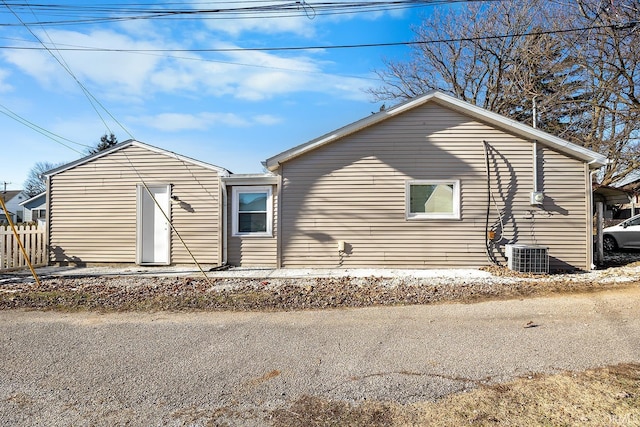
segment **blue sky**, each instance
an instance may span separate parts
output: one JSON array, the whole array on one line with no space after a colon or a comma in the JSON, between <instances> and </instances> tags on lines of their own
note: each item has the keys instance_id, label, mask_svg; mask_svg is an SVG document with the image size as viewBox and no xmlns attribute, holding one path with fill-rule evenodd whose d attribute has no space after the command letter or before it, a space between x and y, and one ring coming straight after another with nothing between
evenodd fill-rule
<instances>
[{"instance_id":1,"label":"blue sky","mask_svg":"<svg viewBox=\"0 0 640 427\"><path fill-rule=\"evenodd\" d=\"M131 138L226 168L235 173L262 173L261 160L366 116L379 109L365 89L380 84L372 70L384 68L382 58L403 58L409 53L408 47L275 51L175 52L149 53L67 51L55 49L73 46L126 50L149 49L255 48L293 46L318 46L409 41L414 37L411 29L432 7L309 17L302 13L280 18L128 20L95 24L38 26L29 22L68 19L60 14L50 16L44 10L12 7L8 1L0 9L0 24L26 24L0 27L0 111L0 127L3 131L0 182L10 182L8 189L20 189L35 162L65 163L84 156L87 145L94 146L103 134L113 132L120 142ZM44 42L75 77L101 105L91 104L69 72L47 50L23 50L10 47L42 47L37 38ZM55 135L57 142L25 126L7 115L18 116ZM201 2L192 7L211 7L221 2ZM74 5L69 0L51 4ZM79 13L69 12L66 17L80 17Z\"/></svg>"}]
</instances>

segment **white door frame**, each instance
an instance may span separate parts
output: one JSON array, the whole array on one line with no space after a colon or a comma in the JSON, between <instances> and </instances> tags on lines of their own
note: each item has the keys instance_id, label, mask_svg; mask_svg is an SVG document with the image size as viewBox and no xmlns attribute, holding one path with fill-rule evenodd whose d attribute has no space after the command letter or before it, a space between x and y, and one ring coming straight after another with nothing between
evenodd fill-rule
<instances>
[{"instance_id":1,"label":"white door frame","mask_svg":"<svg viewBox=\"0 0 640 427\"><path fill-rule=\"evenodd\" d=\"M137 199L136 250L136 263L142 265L170 265L171 238L171 228L169 223L171 211L171 184L158 184L148 185L138 184L136 189Z\"/></svg>"}]
</instances>

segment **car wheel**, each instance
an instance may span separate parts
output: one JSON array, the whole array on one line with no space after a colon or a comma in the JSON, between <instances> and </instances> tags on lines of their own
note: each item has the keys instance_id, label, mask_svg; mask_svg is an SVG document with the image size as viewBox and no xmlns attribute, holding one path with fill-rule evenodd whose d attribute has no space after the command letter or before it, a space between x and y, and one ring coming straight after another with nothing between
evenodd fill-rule
<instances>
[{"instance_id":1,"label":"car wheel","mask_svg":"<svg viewBox=\"0 0 640 427\"><path fill-rule=\"evenodd\" d=\"M607 235L603 237L603 247L606 252L615 251L618 247L617 243L613 237L608 235Z\"/></svg>"}]
</instances>

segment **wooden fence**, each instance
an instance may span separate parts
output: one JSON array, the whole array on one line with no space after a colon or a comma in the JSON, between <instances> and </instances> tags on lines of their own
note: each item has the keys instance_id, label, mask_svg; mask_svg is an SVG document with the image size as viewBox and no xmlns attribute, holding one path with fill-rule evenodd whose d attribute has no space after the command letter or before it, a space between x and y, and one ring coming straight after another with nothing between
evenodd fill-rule
<instances>
[{"instance_id":1,"label":"wooden fence","mask_svg":"<svg viewBox=\"0 0 640 427\"><path fill-rule=\"evenodd\" d=\"M17 233L33 266L42 266L47 264L45 235L44 228L33 225L18 225L16 228ZM11 227L0 225L0 271L19 269L28 267L27 262L13 233Z\"/></svg>"}]
</instances>

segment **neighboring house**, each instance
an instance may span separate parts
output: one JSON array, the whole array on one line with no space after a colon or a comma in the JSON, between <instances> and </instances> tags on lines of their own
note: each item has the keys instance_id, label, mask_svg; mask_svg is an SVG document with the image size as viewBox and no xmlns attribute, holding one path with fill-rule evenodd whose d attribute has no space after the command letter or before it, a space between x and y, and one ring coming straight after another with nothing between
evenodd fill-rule
<instances>
[{"instance_id":1,"label":"neighboring house","mask_svg":"<svg viewBox=\"0 0 640 427\"><path fill-rule=\"evenodd\" d=\"M623 220L635 215L635 206L634 199L635 197L631 191L627 191L619 188L597 184L593 184L593 192L594 202L603 202L604 220L616 222L620 222Z\"/></svg>"},{"instance_id":2,"label":"neighboring house","mask_svg":"<svg viewBox=\"0 0 640 427\"><path fill-rule=\"evenodd\" d=\"M374 267L419 268L480 267L495 262L505 263L506 244L542 245L548 248L551 270L591 269L592 263L592 172L605 164L607 158L574 144L436 91L370 116L265 160L268 174L239 175L132 140L107 150L49 172L51 262L191 263L175 231L163 235L146 212L150 211L143 180L161 202L176 228L200 263L248 266L291 267ZM163 258L146 257L147 240L159 242Z\"/></svg>"},{"instance_id":3,"label":"neighboring house","mask_svg":"<svg viewBox=\"0 0 640 427\"><path fill-rule=\"evenodd\" d=\"M0 192L0 197L2 197L6 208L9 213L11 220L15 223L19 223L23 221L23 211L20 205L21 202L27 199L26 194L21 190L12 190L8 191ZM7 217L5 213L0 206L0 223L7 223L8 221Z\"/></svg>"},{"instance_id":4,"label":"neighboring house","mask_svg":"<svg viewBox=\"0 0 640 427\"><path fill-rule=\"evenodd\" d=\"M636 170L628 174L625 179L620 181L615 184L616 188L623 190L630 194L629 201L620 206L621 218L629 218L635 214L637 208L640 203L640 170Z\"/></svg>"},{"instance_id":5,"label":"neighboring house","mask_svg":"<svg viewBox=\"0 0 640 427\"><path fill-rule=\"evenodd\" d=\"M615 186L619 188L633 189L636 190L640 189L640 170L635 170L630 173L622 180L616 182Z\"/></svg>"},{"instance_id":6,"label":"neighboring house","mask_svg":"<svg viewBox=\"0 0 640 427\"><path fill-rule=\"evenodd\" d=\"M46 226L46 192L44 192L39 194L20 203L23 213L23 222L37 222L39 226Z\"/></svg>"}]
</instances>

